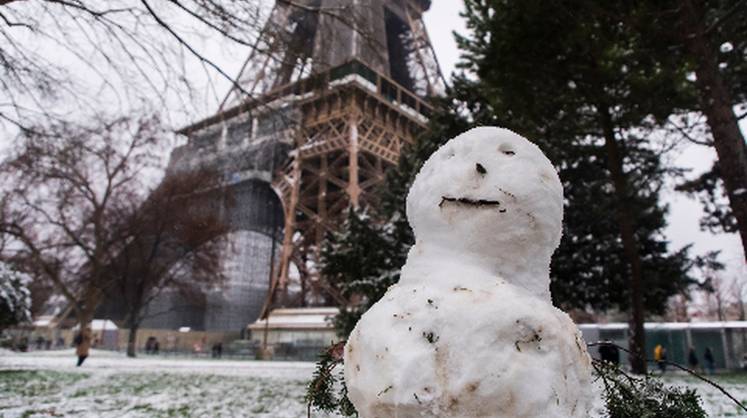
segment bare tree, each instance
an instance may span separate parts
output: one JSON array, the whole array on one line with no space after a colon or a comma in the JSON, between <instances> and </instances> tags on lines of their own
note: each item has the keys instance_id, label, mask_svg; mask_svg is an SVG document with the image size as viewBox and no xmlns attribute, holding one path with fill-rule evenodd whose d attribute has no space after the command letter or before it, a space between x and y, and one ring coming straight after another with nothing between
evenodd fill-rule
<instances>
[{"instance_id":1,"label":"bare tree","mask_svg":"<svg viewBox=\"0 0 747 418\"><path fill-rule=\"evenodd\" d=\"M736 310L738 314L737 319L741 321L747 320L747 311L745 308L745 300L747 300L747 266L743 265L741 269L733 279L729 289L731 298L736 307Z\"/></svg>"},{"instance_id":2,"label":"bare tree","mask_svg":"<svg viewBox=\"0 0 747 418\"><path fill-rule=\"evenodd\" d=\"M687 322L688 318L689 296L683 293L679 293L679 294L672 296L668 302L668 311L666 316L667 320L675 322Z\"/></svg>"},{"instance_id":3,"label":"bare tree","mask_svg":"<svg viewBox=\"0 0 747 418\"><path fill-rule=\"evenodd\" d=\"M5 99L0 101L0 119L25 127L42 117L69 118L65 113L51 110L49 103L58 103L66 110L92 110L101 104L100 96L116 105L124 106L130 100L160 100L163 105L169 97L179 100L189 100L195 93L190 83L188 68L202 65L206 72L228 75L199 49L200 35L191 31L201 32L205 35L216 34L241 47L252 46L266 15L262 1L234 2L175 0L152 5L147 1L118 0L102 2L84 0L23 2L5 0L0 3L0 91ZM90 86L80 75L98 79Z\"/></svg>"},{"instance_id":4,"label":"bare tree","mask_svg":"<svg viewBox=\"0 0 747 418\"><path fill-rule=\"evenodd\" d=\"M709 316L714 316L719 321L725 321L727 313L727 308L732 301L731 299L730 284L725 281L722 277L714 273L708 277L708 285L711 291L706 294L706 304Z\"/></svg>"},{"instance_id":5,"label":"bare tree","mask_svg":"<svg viewBox=\"0 0 747 418\"><path fill-rule=\"evenodd\" d=\"M111 0L104 2L89 0L42 0L34 2L11 0L0 0L0 98L0 121L26 129L41 119L69 120L84 112L96 111L102 106L117 106L122 113L144 101L157 101L161 107L176 111L177 107L192 116L195 99L202 97L215 104L225 92L215 91L214 78L229 82L242 101L254 101L256 97L247 79L266 77L275 67L278 73L301 74L308 70L308 46L284 42L290 22L280 23L266 31L273 4L286 9L288 15L297 12L325 16L329 22L340 22L360 32L362 42L378 42L376 37L360 29L359 18L350 5L328 6L312 6L313 2L286 0L256 0L233 2L214 0L170 0L162 2L147 0ZM223 39L221 46L259 62L272 62L257 74L248 74L245 68L239 78L220 61L204 42L209 37ZM208 83L208 89L196 90L194 69L201 69ZM377 44L375 50L384 51L386 46Z\"/></svg>"},{"instance_id":6,"label":"bare tree","mask_svg":"<svg viewBox=\"0 0 747 418\"><path fill-rule=\"evenodd\" d=\"M0 172L5 180L0 217L0 235L13 242L5 247L9 257L25 259L27 264L34 264L39 275L54 284L55 290L67 300L81 325L90 322L107 286L111 283L110 264L122 251L131 238L128 226L128 216L136 211L148 193L148 178L155 180L160 168L157 156L166 137L157 117L149 116L135 120L124 118L111 120L97 119L90 125L55 124L39 133L35 130L24 130L18 153L0 165Z\"/></svg>"},{"instance_id":7,"label":"bare tree","mask_svg":"<svg viewBox=\"0 0 747 418\"><path fill-rule=\"evenodd\" d=\"M699 286L702 291L702 310L707 317L715 317L722 322L726 316L726 310L730 302L730 283L724 280L722 275L725 266L719 259L720 251L712 251L693 260L693 266L698 270L703 281Z\"/></svg>"},{"instance_id":8,"label":"bare tree","mask_svg":"<svg viewBox=\"0 0 747 418\"><path fill-rule=\"evenodd\" d=\"M225 202L224 193L219 187L219 176L205 171L196 171L176 176L168 176L150 195L140 208L129 215L127 227L129 238L127 244L112 264L113 282L107 289L107 294L122 306L126 324L129 328L127 356L135 357L137 332L143 320L154 313L148 306L165 290L178 291L182 296L200 295L210 286L220 285L224 279L220 264L223 239L230 228L216 213L190 204L190 199L194 199L197 193Z\"/></svg>"}]
</instances>

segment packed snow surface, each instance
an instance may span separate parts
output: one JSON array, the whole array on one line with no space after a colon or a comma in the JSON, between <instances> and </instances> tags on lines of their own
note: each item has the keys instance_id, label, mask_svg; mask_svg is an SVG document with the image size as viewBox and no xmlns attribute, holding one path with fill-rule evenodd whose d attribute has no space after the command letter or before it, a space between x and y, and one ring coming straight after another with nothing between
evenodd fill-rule
<instances>
[{"instance_id":1,"label":"packed snow surface","mask_svg":"<svg viewBox=\"0 0 747 418\"><path fill-rule=\"evenodd\" d=\"M549 291L549 260L561 237L563 190L555 169L537 146L509 130L491 127L475 128L449 141L431 156L415 179L407 200L407 216L416 236L416 243L410 251L399 282L365 314L352 333L345 350L345 378L351 398L362 418L409 417L586 418L592 403L590 359L579 331L567 315L552 306Z\"/></svg>"}]
</instances>

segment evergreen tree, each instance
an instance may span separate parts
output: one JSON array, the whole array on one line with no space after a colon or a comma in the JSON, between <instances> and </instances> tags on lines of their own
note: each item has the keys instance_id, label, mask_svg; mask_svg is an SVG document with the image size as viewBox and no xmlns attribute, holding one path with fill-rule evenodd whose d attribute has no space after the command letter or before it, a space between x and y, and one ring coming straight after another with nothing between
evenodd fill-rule
<instances>
[{"instance_id":1,"label":"evergreen tree","mask_svg":"<svg viewBox=\"0 0 747 418\"><path fill-rule=\"evenodd\" d=\"M348 306L341 307L340 314L335 317L335 326L340 336L345 337L350 333L362 314L384 295L389 286L397 282L400 274L393 259L399 257L396 243L392 239L393 235L391 226L372 219L365 209L355 209L351 208L346 219L339 232L329 234L321 253L322 268L321 273L340 293L342 297L353 302Z\"/></svg>"},{"instance_id":2,"label":"evergreen tree","mask_svg":"<svg viewBox=\"0 0 747 418\"><path fill-rule=\"evenodd\" d=\"M718 162L711 171L683 185L681 190L700 199L707 213L701 222L702 228L714 231L740 233L744 254L747 260L747 143L738 122L747 116L747 5L743 0L666 0L653 2L630 2L625 4L626 10L615 9L614 5L607 4L597 7L593 13L614 16L620 26L637 35L637 42L628 46L634 54L656 57L657 65L653 69L664 74L672 74L688 100L676 103L681 112L669 122L673 132L678 132L692 142L713 147L718 157ZM692 112L700 112L705 118L705 124L689 121ZM657 99L663 104L672 98L662 94Z\"/></svg>"},{"instance_id":3,"label":"evergreen tree","mask_svg":"<svg viewBox=\"0 0 747 418\"><path fill-rule=\"evenodd\" d=\"M13 270L10 266L5 263L0 261L0 331L8 327L16 325L23 322L31 320L31 297L28 287L31 281L30 277L24 273Z\"/></svg>"},{"instance_id":4,"label":"evergreen tree","mask_svg":"<svg viewBox=\"0 0 747 418\"><path fill-rule=\"evenodd\" d=\"M738 120L747 114L737 115L734 110L734 105L747 103L747 60L744 52L747 47L747 4L740 0L684 0L657 2L654 16L660 19L648 35L671 41L656 52L678 51L695 74L695 85L698 101L689 109L701 111L706 117L713 139L713 145L718 156L718 175L721 179L737 229L740 234L745 260L747 260L747 144L738 124ZM662 31L662 24L672 24L674 30Z\"/></svg>"},{"instance_id":5,"label":"evergreen tree","mask_svg":"<svg viewBox=\"0 0 747 418\"><path fill-rule=\"evenodd\" d=\"M677 69L686 68L687 77L683 76L681 83L692 91L692 100L685 106L688 112L700 112L705 116L707 129L695 123L697 138L692 138L691 129L674 119L671 126L693 142L714 147L719 160L711 171L682 185L681 189L692 196L698 196L706 212L700 227L716 232L735 232L740 234L745 258L747 260L747 142L737 122L747 116L747 12L747 3L740 0L669 0L664 1L635 3L635 12L625 17L625 23L644 33L642 47L648 53L675 57L671 62Z\"/></svg>"},{"instance_id":6,"label":"evergreen tree","mask_svg":"<svg viewBox=\"0 0 747 418\"><path fill-rule=\"evenodd\" d=\"M667 282L658 279L663 272L683 272L682 256L667 257L666 243L660 236L666 210L657 203L661 176L667 172L646 138L658 124L691 99L680 84L682 75L676 72L667 55L650 54L642 48L641 33L622 24L619 17L629 12L627 5L584 1L572 5L564 2L467 0L465 14L471 34L458 40L463 51L464 67L476 75L480 89L490 99L494 111L518 132L536 140L554 162L561 165L561 173L579 161L572 155L579 153L589 156L582 174L587 184L568 184L568 178L563 178L566 189L590 186L587 191L567 190L570 201L580 192L595 198L569 204L588 204L582 219L575 219L576 211L569 207L566 228L586 222L591 233L585 236L571 233L571 239L586 240L590 251L578 253L566 267L572 270L579 258L605 254L614 255L596 262L609 286L619 282L620 276L630 278L624 288L630 294L632 363L635 372L645 372L643 327L645 292ZM600 231L609 221L617 225L616 240ZM576 275L593 275L593 270L577 269Z\"/></svg>"},{"instance_id":7,"label":"evergreen tree","mask_svg":"<svg viewBox=\"0 0 747 418\"><path fill-rule=\"evenodd\" d=\"M701 218L700 223L701 230L707 230L713 233L725 232L726 233L734 233L738 232L738 228L737 221L732 212L727 202L724 202L724 198L728 199L724 190L723 183L718 162L716 162L711 169L698 177L684 182L676 187L676 190L683 192L692 197L697 197L704 209L704 214Z\"/></svg>"}]
</instances>

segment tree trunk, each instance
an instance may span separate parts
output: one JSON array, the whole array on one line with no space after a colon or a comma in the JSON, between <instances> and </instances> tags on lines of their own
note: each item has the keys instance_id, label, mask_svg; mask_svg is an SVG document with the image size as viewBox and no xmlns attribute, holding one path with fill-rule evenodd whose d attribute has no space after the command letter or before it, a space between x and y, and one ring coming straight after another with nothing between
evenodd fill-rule
<instances>
[{"instance_id":1,"label":"tree trunk","mask_svg":"<svg viewBox=\"0 0 747 418\"><path fill-rule=\"evenodd\" d=\"M642 285L641 260L635 233L635 226L634 217L628 203L629 198L627 177L624 171L623 160L615 135L614 129L608 107L599 107L605 142L604 146L607 154L607 164L612 178L617 202L616 206L619 229L624 251L630 270L631 309L629 342L631 354L630 362L633 373L645 374L647 369L645 350L644 311Z\"/></svg>"},{"instance_id":2,"label":"tree trunk","mask_svg":"<svg viewBox=\"0 0 747 418\"><path fill-rule=\"evenodd\" d=\"M141 311L141 304L137 303L130 307L126 323L129 329L126 353L128 357L136 358L137 344L137 334L141 321L140 313ZM142 298L137 299L142 301Z\"/></svg>"},{"instance_id":3,"label":"tree trunk","mask_svg":"<svg viewBox=\"0 0 747 418\"><path fill-rule=\"evenodd\" d=\"M80 332L87 327L90 326L94 318L94 311L90 309L84 308L76 310L76 318L78 321L79 327Z\"/></svg>"},{"instance_id":4,"label":"tree trunk","mask_svg":"<svg viewBox=\"0 0 747 418\"><path fill-rule=\"evenodd\" d=\"M126 353L128 357L132 357L132 358L136 357L137 343L137 334L139 327L139 323L135 321L130 322L129 333L128 338L127 349Z\"/></svg>"},{"instance_id":5,"label":"tree trunk","mask_svg":"<svg viewBox=\"0 0 747 418\"><path fill-rule=\"evenodd\" d=\"M81 327L81 330L90 325L93 320L100 301L99 291L93 288L89 288L82 297L82 302L78 302L76 312L77 318Z\"/></svg>"},{"instance_id":6,"label":"tree trunk","mask_svg":"<svg viewBox=\"0 0 747 418\"><path fill-rule=\"evenodd\" d=\"M731 209L736 219L742 243L745 260L747 260L747 145L738 125L737 117L734 112L731 95L719 70L717 57L707 38L705 23L691 0L684 0L680 9L682 18L682 34L687 50L696 64L695 72L697 77L696 84L702 109L712 133L714 145L718 156L721 175L729 200Z\"/></svg>"}]
</instances>

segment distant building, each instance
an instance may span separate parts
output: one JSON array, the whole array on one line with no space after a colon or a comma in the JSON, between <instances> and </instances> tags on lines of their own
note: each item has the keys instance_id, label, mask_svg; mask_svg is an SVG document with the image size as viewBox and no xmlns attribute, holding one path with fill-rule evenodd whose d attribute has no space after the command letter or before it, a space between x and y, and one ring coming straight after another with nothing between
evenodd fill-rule
<instances>
[{"instance_id":1,"label":"distant building","mask_svg":"<svg viewBox=\"0 0 747 418\"><path fill-rule=\"evenodd\" d=\"M286 358L309 360L315 360L323 349L340 340L336 333L331 320L340 311L336 308L294 308L290 309L278 309L272 310L266 319L260 319L248 326L252 343L255 347L262 347L266 344L273 352L273 358L279 359Z\"/></svg>"}]
</instances>

